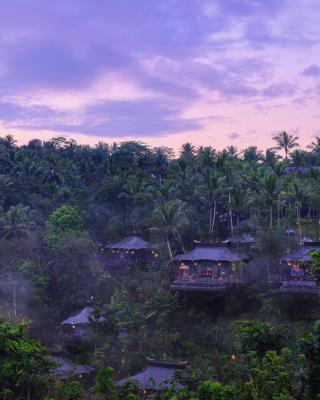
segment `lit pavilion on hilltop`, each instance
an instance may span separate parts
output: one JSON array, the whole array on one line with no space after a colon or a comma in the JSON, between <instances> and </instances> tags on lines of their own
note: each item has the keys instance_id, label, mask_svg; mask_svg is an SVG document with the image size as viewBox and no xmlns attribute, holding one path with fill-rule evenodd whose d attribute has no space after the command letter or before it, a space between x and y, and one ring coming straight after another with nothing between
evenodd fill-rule
<instances>
[{"instance_id":1,"label":"lit pavilion on hilltop","mask_svg":"<svg viewBox=\"0 0 320 400\"><path fill-rule=\"evenodd\" d=\"M87 341L87 337L91 324L95 322L103 322L107 320L103 317L97 318L93 315L93 308L88 306L77 313L73 315L62 321L61 325L60 336L62 343L66 346L75 347L79 346L83 344Z\"/></svg>"},{"instance_id":2,"label":"lit pavilion on hilltop","mask_svg":"<svg viewBox=\"0 0 320 400\"><path fill-rule=\"evenodd\" d=\"M277 283L281 285L279 289L283 292L289 292L309 294L315 293L316 295L320 290L320 289L317 285L316 280L311 270L312 260L310 253L315 250L320 252L320 246L307 246L307 242L302 248L298 250L281 257L280 260L280 269L275 273L269 275L269 283Z\"/></svg>"},{"instance_id":3,"label":"lit pavilion on hilltop","mask_svg":"<svg viewBox=\"0 0 320 400\"><path fill-rule=\"evenodd\" d=\"M158 262L160 258L160 251L158 246L150 243L146 241L140 237L135 235L131 235L126 237L118 242L113 243L105 246L105 248L112 264L120 264L141 263L152 262L150 263Z\"/></svg>"},{"instance_id":4,"label":"lit pavilion on hilltop","mask_svg":"<svg viewBox=\"0 0 320 400\"><path fill-rule=\"evenodd\" d=\"M175 291L213 292L223 291L230 288L235 285L238 286L245 283L244 274L244 270L245 264L248 260L247 256L239 254L222 245L216 246L211 244L209 245L200 245L196 247L188 253L178 255L173 258L173 263L176 270L176 277L170 288Z\"/></svg>"}]
</instances>

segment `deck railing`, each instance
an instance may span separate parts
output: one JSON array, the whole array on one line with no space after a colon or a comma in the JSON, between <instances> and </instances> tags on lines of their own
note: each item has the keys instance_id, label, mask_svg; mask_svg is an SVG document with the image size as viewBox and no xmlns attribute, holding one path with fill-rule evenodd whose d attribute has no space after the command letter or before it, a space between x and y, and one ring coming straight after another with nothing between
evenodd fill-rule
<instances>
[{"instance_id":1,"label":"deck railing","mask_svg":"<svg viewBox=\"0 0 320 400\"><path fill-rule=\"evenodd\" d=\"M171 288L172 290L181 291L223 291L227 289L236 284L240 284L241 282L222 280L213 280L215 279L209 280L210 279L204 280L199 279L195 280L191 280L177 279L172 282Z\"/></svg>"}]
</instances>

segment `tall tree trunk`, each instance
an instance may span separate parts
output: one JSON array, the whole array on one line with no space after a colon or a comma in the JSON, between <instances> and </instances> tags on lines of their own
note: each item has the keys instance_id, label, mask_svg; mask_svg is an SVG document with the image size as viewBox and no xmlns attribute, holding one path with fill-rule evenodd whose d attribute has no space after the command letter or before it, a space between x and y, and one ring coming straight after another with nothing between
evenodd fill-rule
<instances>
[{"instance_id":1,"label":"tall tree trunk","mask_svg":"<svg viewBox=\"0 0 320 400\"><path fill-rule=\"evenodd\" d=\"M272 229L273 221L273 207L271 202L270 201L269 208L269 228Z\"/></svg>"},{"instance_id":2,"label":"tall tree trunk","mask_svg":"<svg viewBox=\"0 0 320 400\"><path fill-rule=\"evenodd\" d=\"M299 229L299 238L301 244L302 235L301 220L301 207L298 203L296 209L297 224Z\"/></svg>"},{"instance_id":3,"label":"tall tree trunk","mask_svg":"<svg viewBox=\"0 0 320 400\"><path fill-rule=\"evenodd\" d=\"M17 311L16 294L16 280L14 276L13 277L13 302L14 316L16 320L17 318Z\"/></svg>"},{"instance_id":4,"label":"tall tree trunk","mask_svg":"<svg viewBox=\"0 0 320 400\"><path fill-rule=\"evenodd\" d=\"M173 257L172 252L169 239L168 235L167 234L166 241L167 247L170 258L172 261Z\"/></svg>"},{"instance_id":5,"label":"tall tree trunk","mask_svg":"<svg viewBox=\"0 0 320 400\"><path fill-rule=\"evenodd\" d=\"M212 225L212 208L210 203L209 210L209 233L208 231L209 238L211 237Z\"/></svg>"},{"instance_id":6,"label":"tall tree trunk","mask_svg":"<svg viewBox=\"0 0 320 400\"><path fill-rule=\"evenodd\" d=\"M229 211L230 227L231 233L233 236L233 221L232 216L231 201L231 196L230 191L228 195L229 207Z\"/></svg>"},{"instance_id":7,"label":"tall tree trunk","mask_svg":"<svg viewBox=\"0 0 320 400\"><path fill-rule=\"evenodd\" d=\"M213 200L213 209L212 218L211 227L210 238L212 238L214 232L216 217L216 213L217 205L216 200Z\"/></svg>"},{"instance_id":8,"label":"tall tree trunk","mask_svg":"<svg viewBox=\"0 0 320 400\"><path fill-rule=\"evenodd\" d=\"M173 230L172 230L174 234L178 240L178 242L179 242L184 253L186 252L180 235L178 231L176 230L178 229L173 228Z\"/></svg>"}]
</instances>

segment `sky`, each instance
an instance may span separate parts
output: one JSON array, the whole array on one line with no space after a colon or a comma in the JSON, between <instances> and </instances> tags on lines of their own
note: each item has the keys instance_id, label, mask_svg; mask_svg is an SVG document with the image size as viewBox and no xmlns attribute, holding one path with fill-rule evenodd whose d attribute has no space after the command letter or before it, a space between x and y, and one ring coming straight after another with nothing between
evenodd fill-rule
<instances>
[{"instance_id":1,"label":"sky","mask_svg":"<svg viewBox=\"0 0 320 400\"><path fill-rule=\"evenodd\" d=\"M50 137L63 136L76 139L80 143L96 144L100 141L113 142L136 140L155 146L168 146L178 150L184 142L192 142L195 146L210 145L217 149L232 145L242 149L253 144L263 149L274 145L272 137L284 130L298 136L302 147L311 142L320 133L320 0L37 0L0 0L0 136L10 133L22 144L36 137L47 141Z\"/></svg>"}]
</instances>

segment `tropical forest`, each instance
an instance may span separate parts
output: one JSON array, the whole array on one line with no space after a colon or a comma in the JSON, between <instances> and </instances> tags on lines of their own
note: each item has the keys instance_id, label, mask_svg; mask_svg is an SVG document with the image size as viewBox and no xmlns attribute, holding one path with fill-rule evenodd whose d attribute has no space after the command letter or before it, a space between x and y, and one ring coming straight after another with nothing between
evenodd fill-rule
<instances>
[{"instance_id":1,"label":"tropical forest","mask_svg":"<svg viewBox=\"0 0 320 400\"><path fill-rule=\"evenodd\" d=\"M60 136L46 141L35 139L19 146L11 134L0 138L0 396L4 400L134 400L138 399L187 400L297 400L320 399L320 138L316 138L305 150L300 149L298 137L284 131L274 137L274 147L262 152L255 145L241 150L231 146L219 152L210 146L198 147L186 142L176 155L170 147L151 147L136 141L88 146Z\"/></svg>"}]
</instances>

